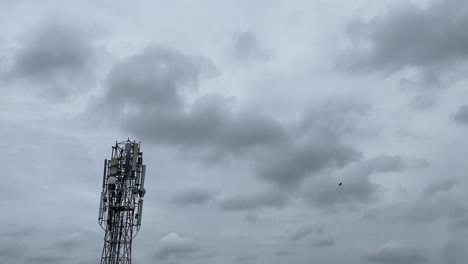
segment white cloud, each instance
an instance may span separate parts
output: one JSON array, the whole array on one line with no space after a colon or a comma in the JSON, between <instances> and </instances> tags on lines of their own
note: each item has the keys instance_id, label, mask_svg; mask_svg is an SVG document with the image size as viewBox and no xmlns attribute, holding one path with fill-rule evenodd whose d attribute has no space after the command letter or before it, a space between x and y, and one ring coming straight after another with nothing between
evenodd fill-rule
<instances>
[{"instance_id":1,"label":"white cloud","mask_svg":"<svg viewBox=\"0 0 468 264\"><path fill-rule=\"evenodd\" d=\"M199 247L193 239L186 237L181 236L177 233L170 233L159 240L156 250L156 254L157 258L162 259L168 259L173 257L178 258L186 256L191 254L200 250Z\"/></svg>"}]
</instances>

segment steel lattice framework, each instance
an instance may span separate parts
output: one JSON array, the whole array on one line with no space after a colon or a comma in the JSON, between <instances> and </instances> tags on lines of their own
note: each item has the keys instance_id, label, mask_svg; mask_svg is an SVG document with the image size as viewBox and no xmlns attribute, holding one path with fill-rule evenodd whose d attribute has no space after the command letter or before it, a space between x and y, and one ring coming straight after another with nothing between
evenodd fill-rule
<instances>
[{"instance_id":1,"label":"steel lattice framework","mask_svg":"<svg viewBox=\"0 0 468 264\"><path fill-rule=\"evenodd\" d=\"M144 188L146 165L143 165L143 154L140 150L140 143L128 140L121 142L117 142L112 148L112 155L110 160L105 160L101 195L98 220L105 233L101 260L101 264L131 264L132 250L132 241L137 234L141 226L143 205L143 198L146 192Z\"/></svg>"}]
</instances>

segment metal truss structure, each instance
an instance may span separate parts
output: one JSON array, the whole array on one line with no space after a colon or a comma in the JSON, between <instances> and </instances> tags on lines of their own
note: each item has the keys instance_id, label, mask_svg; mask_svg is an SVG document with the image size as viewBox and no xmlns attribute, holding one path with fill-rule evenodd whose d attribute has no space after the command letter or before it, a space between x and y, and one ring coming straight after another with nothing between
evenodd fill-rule
<instances>
[{"instance_id":1,"label":"metal truss structure","mask_svg":"<svg viewBox=\"0 0 468 264\"><path fill-rule=\"evenodd\" d=\"M143 154L140 150L140 143L128 140L121 142L117 142L112 148L111 160L104 160L104 169L102 187L99 210L98 222L105 232L103 249L102 251L101 264L131 264L132 252L132 241L140 230L142 218L143 204L143 198L146 192L144 188L146 165L143 165Z\"/></svg>"}]
</instances>

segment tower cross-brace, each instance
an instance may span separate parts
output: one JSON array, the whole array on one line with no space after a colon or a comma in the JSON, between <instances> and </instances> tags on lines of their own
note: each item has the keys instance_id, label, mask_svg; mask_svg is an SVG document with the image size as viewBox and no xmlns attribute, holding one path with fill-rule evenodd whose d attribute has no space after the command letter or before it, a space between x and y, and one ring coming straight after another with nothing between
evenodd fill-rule
<instances>
[{"instance_id":1,"label":"tower cross-brace","mask_svg":"<svg viewBox=\"0 0 468 264\"><path fill-rule=\"evenodd\" d=\"M105 232L103 249L102 251L101 264L131 264L132 252L132 241L139 231L141 226L143 206L143 198L146 192L144 188L146 165L143 165L143 154L140 150L140 143L129 141L117 142L112 148L111 160L104 160L104 168L99 210L98 221Z\"/></svg>"}]
</instances>

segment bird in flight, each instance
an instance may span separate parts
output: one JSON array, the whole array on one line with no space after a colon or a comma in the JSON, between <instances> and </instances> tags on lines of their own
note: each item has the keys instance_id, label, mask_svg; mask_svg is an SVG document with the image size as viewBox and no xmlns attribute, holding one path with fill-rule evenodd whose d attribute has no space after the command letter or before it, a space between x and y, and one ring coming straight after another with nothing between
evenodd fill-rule
<instances>
[{"instance_id":1,"label":"bird in flight","mask_svg":"<svg viewBox=\"0 0 468 264\"><path fill-rule=\"evenodd\" d=\"M340 186L343 184L340 182L339 185Z\"/></svg>"}]
</instances>

